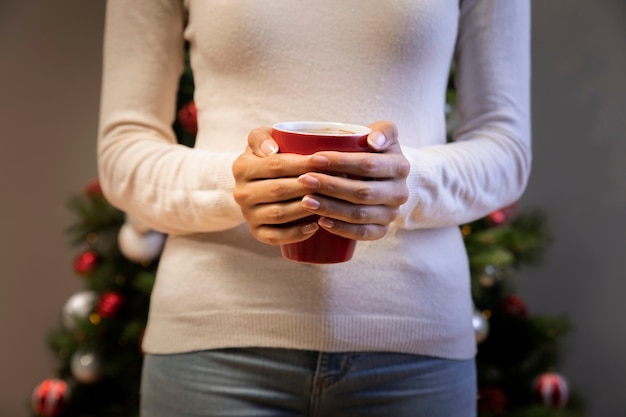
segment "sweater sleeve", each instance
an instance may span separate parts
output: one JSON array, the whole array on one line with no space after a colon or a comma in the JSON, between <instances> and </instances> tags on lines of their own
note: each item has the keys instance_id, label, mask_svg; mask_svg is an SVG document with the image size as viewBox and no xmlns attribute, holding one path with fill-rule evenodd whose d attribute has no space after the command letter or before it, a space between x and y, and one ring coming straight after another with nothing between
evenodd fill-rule
<instances>
[{"instance_id":1,"label":"sweater sleeve","mask_svg":"<svg viewBox=\"0 0 626 417\"><path fill-rule=\"evenodd\" d=\"M99 177L104 194L112 204L155 230L170 234L180 234L223 230L240 224L243 220L240 210L232 198L234 183L231 170L232 163L237 155L230 153L214 153L177 144L172 127L179 78L183 69L185 11L181 0L108 0L106 10L100 121L97 152Z\"/></svg>"},{"instance_id":2,"label":"sweater sleeve","mask_svg":"<svg viewBox=\"0 0 626 417\"><path fill-rule=\"evenodd\" d=\"M528 181L531 163L530 118L530 2L522 0L507 1L497 0L461 0L459 28L455 57L457 100L460 124L453 134L453 143L403 149L411 164L411 170L408 180L410 199L403 207L397 221L405 228L429 228L462 224L484 216L490 212L514 202L520 197Z\"/></svg>"}]
</instances>

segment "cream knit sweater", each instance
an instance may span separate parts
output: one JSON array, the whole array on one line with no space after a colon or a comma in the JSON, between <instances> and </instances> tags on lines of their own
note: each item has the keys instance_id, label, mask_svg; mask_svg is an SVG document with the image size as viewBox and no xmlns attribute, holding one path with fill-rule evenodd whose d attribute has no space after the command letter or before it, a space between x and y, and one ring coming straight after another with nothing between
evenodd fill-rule
<instances>
[{"instance_id":1,"label":"cream knit sweater","mask_svg":"<svg viewBox=\"0 0 626 417\"><path fill-rule=\"evenodd\" d=\"M529 0L253 0L231 1L195 0L109 0L107 6L101 117L98 147L99 176L106 197L115 205L153 228L169 235L159 266L144 344L146 352L167 353L226 347L258 346L335 351L396 351L452 358L471 358L475 351L467 256L458 226L517 200L526 185L531 162L529 99ZM398 124L403 151L412 165L408 181L411 196L384 239L359 243L352 261L334 265L305 265L283 260L277 247L265 245L253 239L233 198L232 162L244 149L250 129L295 119L327 120L366 124L385 118ZM171 127L185 38L190 44L200 131L194 149L177 145ZM447 144L444 111L447 77L452 59L456 62L460 124L453 144Z\"/></svg>"}]
</instances>

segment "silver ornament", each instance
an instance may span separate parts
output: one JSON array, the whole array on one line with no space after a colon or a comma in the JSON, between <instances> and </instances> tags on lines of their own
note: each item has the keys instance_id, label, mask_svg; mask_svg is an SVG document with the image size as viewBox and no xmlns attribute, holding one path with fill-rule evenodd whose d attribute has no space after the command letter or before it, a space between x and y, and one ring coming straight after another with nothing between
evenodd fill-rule
<instances>
[{"instance_id":1,"label":"silver ornament","mask_svg":"<svg viewBox=\"0 0 626 417\"><path fill-rule=\"evenodd\" d=\"M70 364L72 375L76 380L84 384L92 384L98 381L102 375L102 369L100 360L93 352L89 352L78 350L72 356Z\"/></svg>"},{"instance_id":2,"label":"silver ornament","mask_svg":"<svg viewBox=\"0 0 626 417\"><path fill-rule=\"evenodd\" d=\"M61 316L62 324L66 329L71 330L75 328L77 320L81 320L87 318L92 311L97 300L98 296L96 292L87 290L87 291L78 292L70 297L67 301L62 310Z\"/></svg>"}]
</instances>

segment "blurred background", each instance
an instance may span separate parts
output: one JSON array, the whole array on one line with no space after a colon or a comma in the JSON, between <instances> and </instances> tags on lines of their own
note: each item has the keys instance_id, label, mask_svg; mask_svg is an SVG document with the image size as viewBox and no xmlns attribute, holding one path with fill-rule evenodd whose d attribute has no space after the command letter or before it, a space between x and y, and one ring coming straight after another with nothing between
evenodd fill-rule
<instances>
[{"instance_id":1,"label":"blurred background","mask_svg":"<svg viewBox=\"0 0 626 417\"><path fill-rule=\"evenodd\" d=\"M588 402L588 417L626 417L626 406L620 397L626 372L626 112L626 2L622 0L555 0L533 3L533 118L534 166L529 186L520 207L544 210L554 240L541 265L522 271L517 282L532 314L566 315L575 327L563 345L564 362L560 370ZM88 181L96 177L95 152L100 86L104 0L24 0L18 1L0 0L0 376L0 417L27 417L31 389L53 370L56 364L44 341L49 331L59 325L59 314L67 298L84 287L72 268L75 252L70 248L64 231L71 221L66 200L83 190Z\"/></svg>"}]
</instances>

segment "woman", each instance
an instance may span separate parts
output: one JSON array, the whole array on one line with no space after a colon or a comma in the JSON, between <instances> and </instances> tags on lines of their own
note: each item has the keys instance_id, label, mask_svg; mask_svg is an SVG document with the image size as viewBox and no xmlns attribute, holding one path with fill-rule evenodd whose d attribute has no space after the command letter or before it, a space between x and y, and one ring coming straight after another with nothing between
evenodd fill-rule
<instances>
[{"instance_id":1,"label":"woman","mask_svg":"<svg viewBox=\"0 0 626 417\"><path fill-rule=\"evenodd\" d=\"M529 1L469 0L303 1L109 0L107 6L101 120L98 149L100 181L110 202L152 228L169 235L159 266L144 343L145 356L142 386L142 416L475 416L475 346L467 259L458 226L517 200L525 188L530 168L529 55ZM349 154L324 152L311 156L280 154L267 126L286 120L325 120L372 125L368 142L374 152ZM308 265L283 260L277 245L306 239L319 228L360 240L352 261L333 265ZM185 40L189 42L199 128L195 149L177 145L171 126ZM453 143L447 143L444 109L447 78L452 61L455 65L460 121ZM362 181L321 174L328 170L374 179ZM287 226L313 213L321 215L319 222Z\"/></svg>"}]
</instances>

